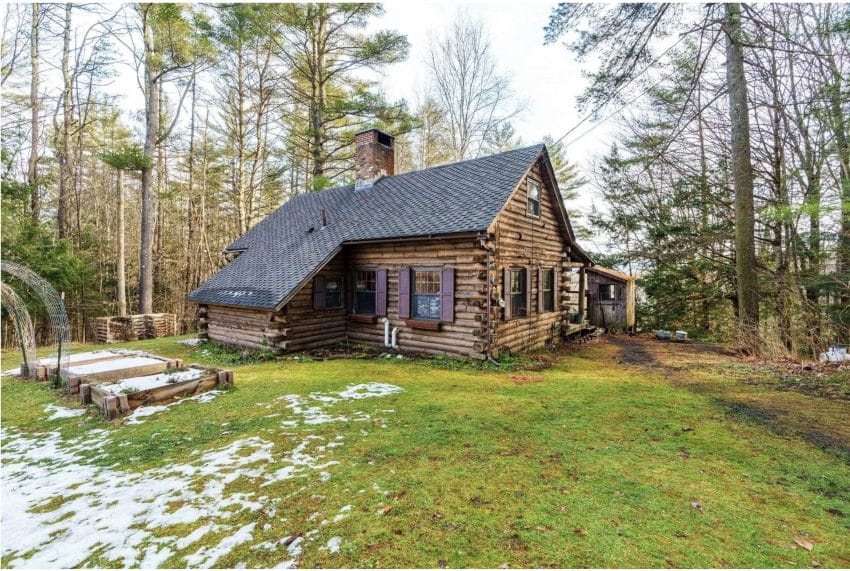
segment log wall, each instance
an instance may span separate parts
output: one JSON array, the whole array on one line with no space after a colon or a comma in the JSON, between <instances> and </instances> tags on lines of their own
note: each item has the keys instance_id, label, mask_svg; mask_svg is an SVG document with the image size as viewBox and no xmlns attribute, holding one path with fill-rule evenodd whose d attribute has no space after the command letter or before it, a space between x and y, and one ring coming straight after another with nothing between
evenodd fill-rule
<instances>
[{"instance_id":1,"label":"log wall","mask_svg":"<svg viewBox=\"0 0 850 571\"><path fill-rule=\"evenodd\" d=\"M314 280L309 280L285 306L282 313L286 318L286 338L288 350L302 351L345 340L346 328L344 290L342 297L343 307L331 309L314 309L313 290ZM344 281L346 268L345 262L346 256L342 251L320 271L317 276L327 278L338 278Z\"/></svg>"},{"instance_id":2,"label":"log wall","mask_svg":"<svg viewBox=\"0 0 850 571\"><path fill-rule=\"evenodd\" d=\"M509 304L504 277L504 268L528 268L531 282L530 310L527 316L505 318L505 309L495 308L493 316L493 351L508 350L512 352L531 350L558 342L562 330L569 318L570 313L579 312L579 269L582 263L570 259L569 248L557 211L552 184L545 172L542 162L534 165L497 218L493 227L495 237L493 254L496 260L490 274L495 284L494 299L502 298ZM557 274L558 297L556 311L538 312L539 268L554 268ZM540 216L534 217L527 215L528 178L540 184Z\"/></svg>"},{"instance_id":3,"label":"log wall","mask_svg":"<svg viewBox=\"0 0 850 571\"><path fill-rule=\"evenodd\" d=\"M420 241L359 245L348 248L347 270L388 268L387 317L391 323L391 328L398 327L398 344L400 350L428 354L443 354L482 358L486 339L486 253L473 238ZM404 267L422 267L437 268L451 266L455 269L454 322L441 324L439 331L415 329L407 325L407 320L399 318L398 282L400 269ZM380 345L384 343L384 326L379 317L376 323L347 322L348 337L351 341Z\"/></svg>"}]
</instances>

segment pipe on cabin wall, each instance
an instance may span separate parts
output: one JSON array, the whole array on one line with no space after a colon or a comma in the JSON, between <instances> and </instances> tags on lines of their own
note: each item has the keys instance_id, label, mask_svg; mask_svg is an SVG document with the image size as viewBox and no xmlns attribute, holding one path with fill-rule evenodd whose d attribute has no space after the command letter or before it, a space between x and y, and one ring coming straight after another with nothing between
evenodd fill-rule
<instances>
[{"instance_id":1,"label":"pipe on cabin wall","mask_svg":"<svg viewBox=\"0 0 850 571\"><path fill-rule=\"evenodd\" d=\"M390 322L388 318L384 317L382 321L384 325L384 346L389 348L390 344Z\"/></svg>"},{"instance_id":2,"label":"pipe on cabin wall","mask_svg":"<svg viewBox=\"0 0 850 571\"><path fill-rule=\"evenodd\" d=\"M391 346L392 348L397 350L398 348L398 344L397 340L398 334L398 327L394 327L392 331L391 336Z\"/></svg>"}]
</instances>

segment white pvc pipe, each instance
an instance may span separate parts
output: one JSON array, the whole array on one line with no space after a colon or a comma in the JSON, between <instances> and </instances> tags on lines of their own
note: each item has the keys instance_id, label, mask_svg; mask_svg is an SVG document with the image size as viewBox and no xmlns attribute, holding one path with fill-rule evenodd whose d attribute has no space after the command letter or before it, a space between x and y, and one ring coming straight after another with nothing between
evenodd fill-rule
<instances>
[{"instance_id":1,"label":"white pvc pipe","mask_svg":"<svg viewBox=\"0 0 850 571\"><path fill-rule=\"evenodd\" d=\"M385 317L382 321L384 325L384 346L389 348L390 344L390 323L389 319Z\"/></svg>"},{"instance_id":2,"label":"white pvc pipe","mask_svg":"<svg viewBox=\"0 0 850 571\"><path fill-rule=\"evenodd\" d=\"M391 347L394 349L398 349L397 335L398 333L398 327L394 327L392 331L392 336Z\"/></svg>"}]
</instances>

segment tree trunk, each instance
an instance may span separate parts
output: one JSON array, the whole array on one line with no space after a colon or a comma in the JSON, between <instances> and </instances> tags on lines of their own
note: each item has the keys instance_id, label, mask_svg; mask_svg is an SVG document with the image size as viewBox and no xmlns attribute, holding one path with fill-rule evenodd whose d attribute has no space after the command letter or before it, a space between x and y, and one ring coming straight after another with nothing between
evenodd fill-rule
<instances>
[{"instance_id":1,"label":"tree trunk","mask_svg":"<svg viewBox=\"0 0 850 571\"><path fill-rule=\"evenodd\" d=\"M727 66L727 83L729 95L731 130L732 173L735 190L735 223L736 271L739 311L738 325L741 337L742 349L757 354L760 349L759 322L759 290L755 255L753 177L751 159L747 90L744 68L740 3L726 4Z\"/></svg>"},{"instance_id":2,"label":"tree trunk","mask_svg":"<svg viewBox=\"0 0 850 571\"><path fill-rule=\"evenodd\" d=\"M157 144L160 128L159 79L155 71L150 68L149 57L154 53L153 33L144 17L145 65L145 106L146 114L144 152L150 163L141 171L141 227L139 273L139 313L152 313L153 289L153 243L154 237L152 196L154 187L153 174Z\"/></svg>"},{"instance_id":3,"label":"tree trunk","mask_svg":"<svg viewBox=\"0 0 850 571\"><path fill-rule=\"evenodd\" d=\"M72 79L70 69L71 27L72 4L68 3L65 7L65 16L63 38L62 73L63 77L63 117L61 137L62 137L59 156L60 168L59 191L57 210L57 232L60 239L64 238L67 233L67 212L73 168L71 146L72 102Z\"/></svg>"},{"instance_id":4,"label":"tree trunk","mask_svg":"<svg viewBox=\"0 0 850 571\"><path fill-rule=\"evenodd\" d=\"M117 264L116 270L117 278L117 297L118 313L120 317L126 317L127 313L125 255L125 212L124 199L123 170L118 168L116 173L117 211L117 233L118 241Z\"/></svg>"},{"instance_id":5,"label":"tree trunk","mask_svg":"<svg viewBox=\"0 0 850 571\"><path fill-rule=\"evenodd\" d=\"M37 222L39 218L40 202L38 183L38 152L40 123L39 118L39 92L40 84L39 61L39 27L40 3L33 3L31 9L31 44L30 48L31 66L30 104L31 108L31 151L28 164L28 174L27 181L30 188L30 205L33 221Z\"/></svg>"},{"instance_id":6,"label":"tree trunk","mask_svg":"<svg viewBox=\"0 0 850 571\"><path fill-rule=\"evenodd\" d=\"M313 68L311 82L311 97L310 114L312 173L311 190L319 190L318 186L325 173L324 136L324 127L323 123L326 101L325 73L326 9L324 5L319 4L315 6L318 11L316 18L316 32L312 38Z\"/></svg>"}]
</instances>

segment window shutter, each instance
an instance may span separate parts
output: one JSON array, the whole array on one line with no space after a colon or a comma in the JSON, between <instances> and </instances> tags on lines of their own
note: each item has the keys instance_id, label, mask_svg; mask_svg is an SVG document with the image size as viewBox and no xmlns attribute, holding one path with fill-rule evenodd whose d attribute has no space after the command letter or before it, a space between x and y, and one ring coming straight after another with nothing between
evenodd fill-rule
<instances>
[{"instance_id":1,"label":"window shutter","mask_svg":"<svg viewBox=\"0 0 850 571\"><path fill-rule=\"evenodd\" d=\"M537 288L537 310L540 314L544 313L545 308L544 301L543 285L544 283L544 268L538 268L537 277L538 275Z\"/></svg>"},{"instance_id":2,"label":"window shutter","mask_svg":"<svg viewBox=\"0 0 850 571\"><path fill-rule=\"evenodd\" d=\"M380 268L376 270L376 297L375 312L377 316L386 316L387 312L387 268Z\"/></svg>"},{"instance_id":3,"label":"window shutter","mask_svg":"<svg viewBox=\"0 0 850 571\"><path fill-rule=\"evenodd\" d=\"M410 277L411 271L409 267L404 267L399 269L398 291L399 289L399 303L398 310L399 318L403 318L406 319L410 317L411 300L410 293Z\"/></svg>"},{"instance_id":4,"label":"window shutter","mask_svg":"<svg viewBox=\"0 0 850 571\"><path fill-rule=\"evenodd\" d=\"M553 297L554 311L559 312L561 311L560 305L559 294L559 265L556 265L553 269Z\"/></svg>"},{"instance_id":5,"label":"window shutter","mask_svg":"<svg viewBox=\"0 0 850 571\"><path fill-rule=\"evenodd\" d=\"M316 276L313 281L313 305L314 309L321 309L325 308L326 294L326 279L320 276Z\"/></svg>"},{"instance_id":6,"label":"window shutter","mask_svg":"<svg viewBox=\"0 0 850 571\"><path fill-rule=\"evenodd\" d=\"M354 272L346 272L345 276L344 295L344 302L347 312L350 313L354 313L353 302L353 296L355 283Z\"/></svg>"},{"instance_id":7,"label":"window shutter","mask_svg":"<svg viewBox=\"0 0 850 571\"><path fill-rule=\"evenodd\" d=\"M505 302L504 313L504 319L508 320L512 318L511 311L511 273L510 268L504 268L503 273L503 287L502 298Z\"/></svg>"},{"instance_id":8,"label":"window shutter","mask_svg":"<svg viewBox=\"0 0 850 571\"><path fill-rule=\"evenodd\" d=\"M526 299L525 298L526 306L526 316L531 316L531 303L532 281L532 273L529 267L525 267L526 282L525 287Z\"/></svg>"},{"instance_id":9,"label":"window shutter","mask_svg":"<svg viewBox=\"0 0 850 571\"><path fill-rule=\"evenodd\" d=\"M441 322L454 322L454 297L455 273L453 267L443 267L441 274L440 305Z\"/></svg>"}]
</instances>

